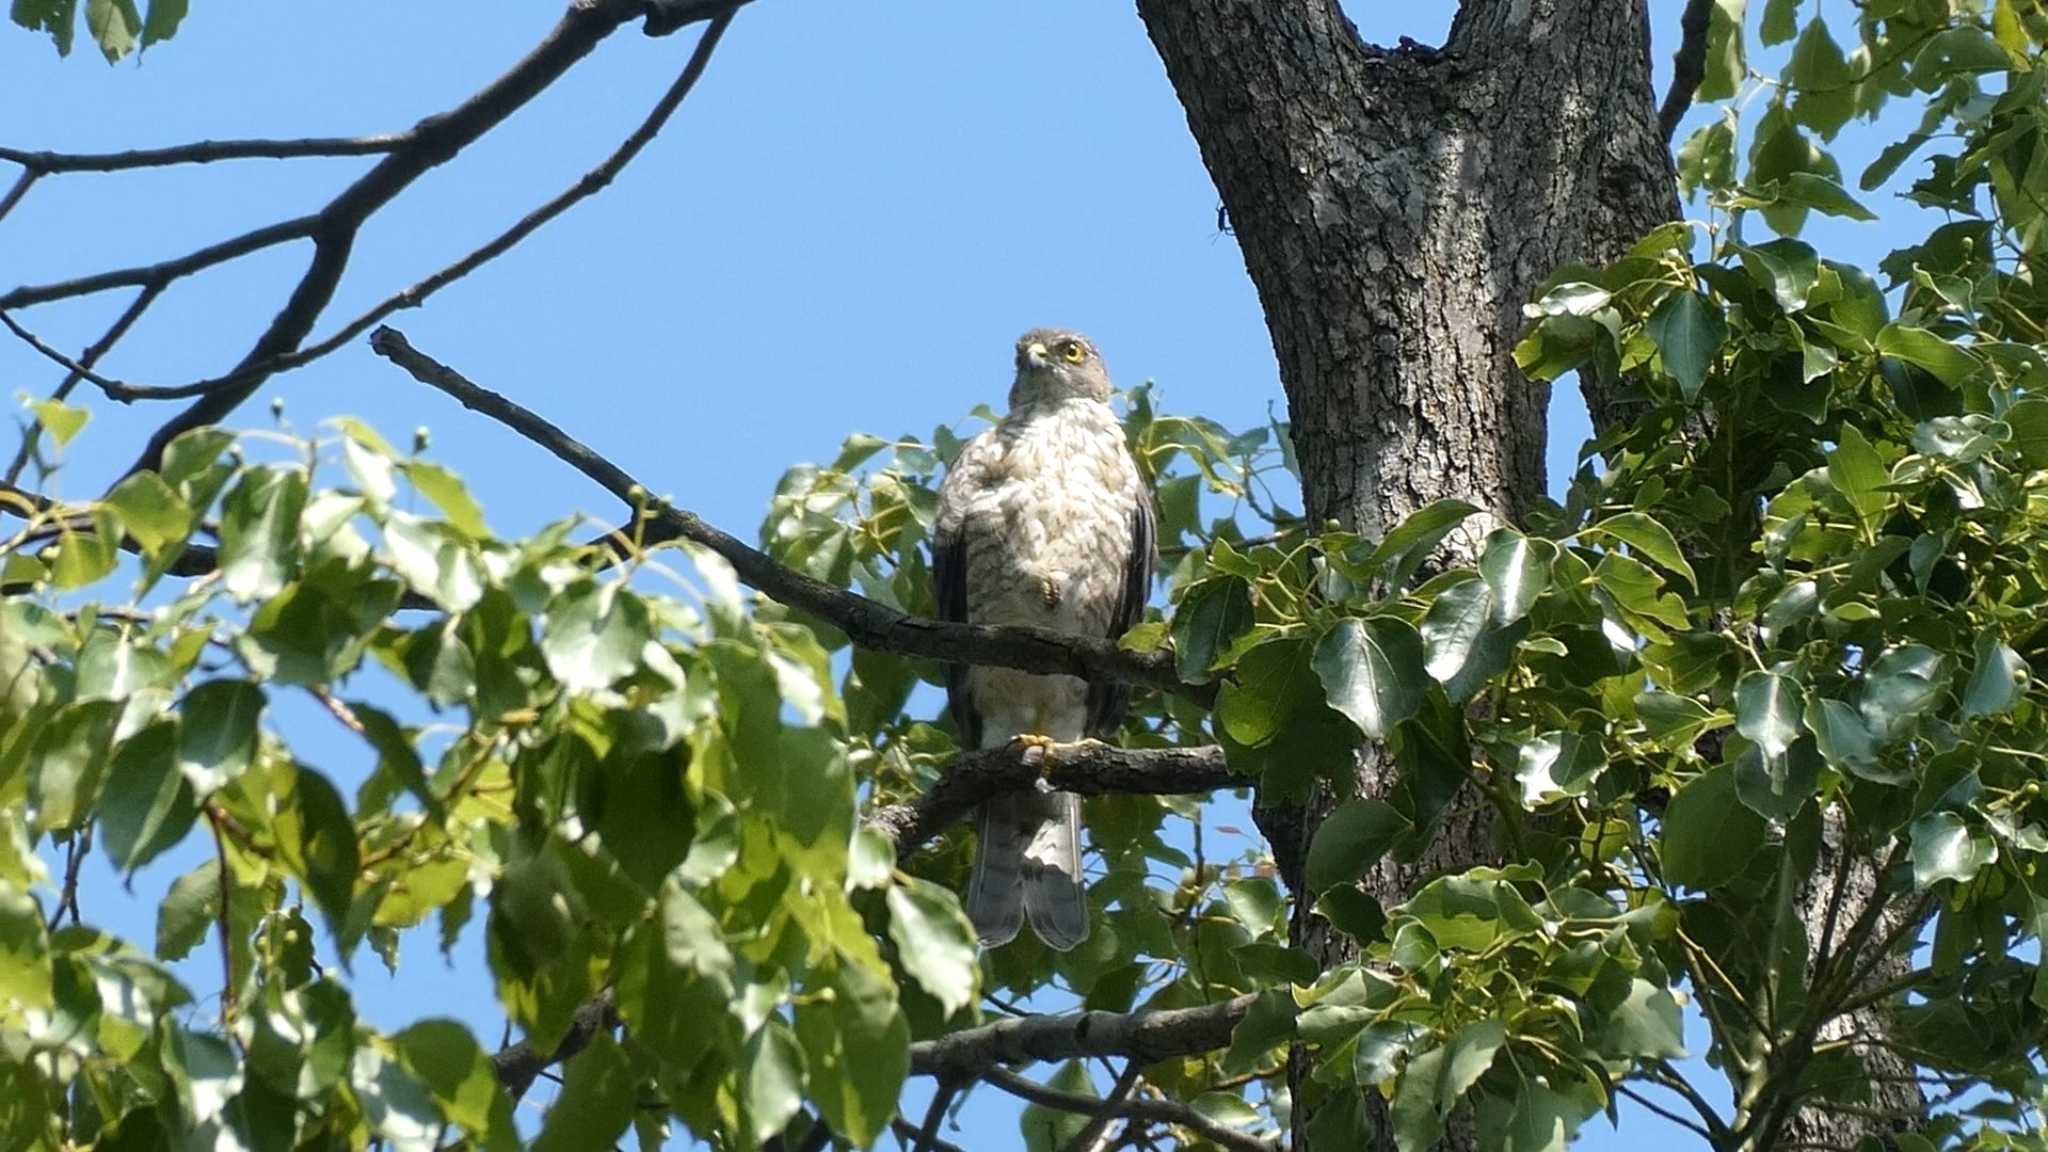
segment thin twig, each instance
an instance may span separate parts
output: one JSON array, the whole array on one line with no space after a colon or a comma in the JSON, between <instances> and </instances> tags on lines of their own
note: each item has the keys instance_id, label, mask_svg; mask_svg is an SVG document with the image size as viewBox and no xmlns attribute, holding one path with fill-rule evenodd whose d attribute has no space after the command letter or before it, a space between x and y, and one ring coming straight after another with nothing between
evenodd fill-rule
<instances>
[{"instance_id":1,"label":"thin twig","mask_svg":"<svg viewBox=\"0 0 2048 1152\"><path fill-rule=\"evenodd\" d=\"M1675 1124L1690 1130L1711 1143L1713 1138L1706 1128L1686 1117L1657 1103L1623 1083L1615 1085L1617 1091L1651 1112Z\"/></svg>"},{"instance_id":2,"label":"thin twig","mask_svg":"<svg viewBox=\"0 0 2048 1152\"><path fill-rule=\"evenodd\" d=\"M73 925L79 925L81 918L77 894L81 870L92 844L92 824L88 823L74 833L66 848L66 858L60 898L48 921L47 927L51 932L59 928L67 911Z\"/></svg>"},{"instance_id":3,"label":"thin twig","mask_svg":"<svg viewBox=\"0 0 2048 1152\"><path fill-rule=\"evenodd\" d=\"M1189 1106L1173 1100L1127 1099L1110 1106L1113 1115L1147 1120L1186 1128L1207 1140L1233 1152L1279 1152L1280 1144L1277 1140L1244 1133L1206 1117ZM989 1083L1021 1099L1052 1109L1092 1115L1108 1103L1097 1098L1050 1088L1000 1067L990 1067L981 1074Z\"/></svg>"},{"instance_id":4,"label":"thin twig","mask_svg":"<svg viewBox=\"0 0 2048 1152\"><path fill-rule=\"evenodd\" d=\"M1140 1079L1141 1068L1136 1060L1128 1060L1099 1107L1084 1127L1064 1146L1061 1152L1096 1152L1113 1120L1117 1118L1116 1108L1132 1094Z\"/></svg>"},{"instance_id":5,"label":"thin twig","mask_svg":"<svg viewBox=\"0 0 2048 1152\"><path fill-rule=\"evenodd\" d=\"M1659 128L1665 141L1669 143L1692 103L1704 76L1709 34L1714 0L1689 0L1680 22L1681 42L1673 58L1673 77L1658 113Z\"/></svg>"},{"instance_id":6,"label":"thin twig","mask_svg":"<svg viewBox=\"0 0 2048 1152\"><path fill-rule=\"evenodd\" d=\"M122 399L121 393L128 391L128 386L95 373L90 366L69 357L43 340L18 322L6 311L0 309L0 323L36 352L60 366L66 368L71 376L85 379L98 387L111 398Z\"/></svg>"},{"instance_id":7,"label":"thin twig","mask_svg":"<svg viewBox=\"0 0 2048 1152\"><path fill-rule=\"evenodd\" d=\"M914 1147L910 1142L920 1137L919 1129L899 1116L891 1119L890 1124L891 1130L907 1148ZM966 1152L961 1147L934 1136L929 1145L930 1152Z\"/></svg>"},{"instance_id":8,"label":"thin twig","mask_svg":"<svg viewBox=\"0 0 2048 1152\"><path fill-rule=\"evenodd\" d=\"M932 1152L938 1141L937 1134L949 1104L968 1080L942 1076L936 1083L932 1098L914 1139L908 1144L908 1152Z\"/></svg>"},{"instance_id":9,"label":"thin twig","mask_svg":"<svg viewBox=\"0 0 2048 1152\"><path fill-rule=\"evenodd\" d=\"M163 291L164 284L151 284L142 289L98 341L83 351L77 363L84 368L91 368L124 336ZM32 421L5 475L5 483L11 485L16 482L31 456L35 441L42 427L41 419ZM61 401L67 398L83 376L74 371L68 373L51 395L51 399Z\"/></svg>"},{"instance_id":10,"label":"thin twig","mask_svg":"<svg viewBox=\"0 0 2048 1152\"><path fill-rule=\"evenodd\" d=\"M276 245L310 237L320 222L317 215L307 215L261 227L184 255L151 264L129 267L46 284L22 286L0 295L0 309L13 309L96 293L114 288L158 286L236 258Z\"/></svg>"},{"instance_id":11,"label":"thin twig","mask_svg":"<svg viewBox=\"0 0 2048 1152\"><path fill-rule=\"evenodd\" d=\"M4 219L22 199L40 177L40 173L32 169L23 171L5 195L0 198L0 221Z\"/></svg>"},{"instance_id":12,"label":"thin twig","mask_svg":"<svg viewBox=\"0 0 2048 1152\"><path fill-rule=\"evenodd\" d=\"M407 141L407 134L342 138L314 138L279 140L237 140L201 141L175 146L93 154L32 151L0 146L0 161L11 162L38 176L69 172L110 172L247 158L283 159L313 157L344 157L388 153Z\"/></svg>"}]
</instances>

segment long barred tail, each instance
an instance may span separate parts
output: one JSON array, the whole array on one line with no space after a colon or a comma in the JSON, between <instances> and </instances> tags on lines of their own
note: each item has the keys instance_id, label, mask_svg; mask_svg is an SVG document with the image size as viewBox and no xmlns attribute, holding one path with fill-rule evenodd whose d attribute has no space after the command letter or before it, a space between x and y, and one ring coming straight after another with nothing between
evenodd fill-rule
<instances>
[{"instance_id":1,"label":"long barred tail","mask_svg":"<svg viewBox=\"0 0 2048 1152\"><path fill-rule=\"evenodd\" d=\"M997 947L1014 939L1027 916L1036 934L1054 950L1068 951L1086 939L1089 925L1079 846L1079 797L1069 793L1040 793L1013 794L991 800L979 811L977 855L964 907L984 947Z\"/></svg>"}]
</instances>

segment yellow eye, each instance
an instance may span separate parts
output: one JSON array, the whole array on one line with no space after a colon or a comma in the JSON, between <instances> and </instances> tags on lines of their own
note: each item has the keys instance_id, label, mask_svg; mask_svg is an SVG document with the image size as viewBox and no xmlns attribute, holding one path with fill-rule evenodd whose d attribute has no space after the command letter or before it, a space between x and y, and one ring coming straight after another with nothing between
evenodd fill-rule
<instances>
[{"instance_id":1,"label":"yellow eye","mask_svg":"<svg viewBox=\"0 0 2048 1152\"><path fill-rule=\"evenodd\" d=\"M1068 362L1078 364L1084 361L1086 357L1085 349L1077 342L1069 341L1061 344L1058 349L1059 354Z\"/></svg>"}]
</instances>

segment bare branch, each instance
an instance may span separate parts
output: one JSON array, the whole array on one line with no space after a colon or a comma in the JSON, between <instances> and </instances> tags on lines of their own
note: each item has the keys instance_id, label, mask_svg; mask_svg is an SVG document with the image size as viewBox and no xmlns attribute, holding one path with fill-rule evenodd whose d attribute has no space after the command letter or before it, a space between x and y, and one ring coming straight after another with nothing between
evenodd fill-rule
<instances>
[{"instance_id":1,"label":"bare branch","mask_svg":"<svg viewBox=\"0 0 2048 1152\"><path fill-rule=\"evenodd\" d=\"M1142 1011L1124 1014L1094 1011L1004 1019L911 1045L912 1074L979 1077L999 1065L1062 1060L1093 1056L1125 1056L1148 1062L1227 1048L1232 1032L1257 997L1248 994L1221 1003L1192 1008Z\"/></svg>"},{"instance_id":2,"label":"bare branch","mask_svg":"<svg viewBox=\"0 0 2048 1152\"><path fill-rule=\"evenodd\" d=\"M1703 78L1714 0L1689 0L1681 19L1681 42L1673 57L1673 77L1658 113L1659 127L1667 143L1673 138L1680 123L1692 105L1695 94Z\"/></svg>"},{"instance_id":3,"label":"bare branch","mask_svg":"<svg viewBox=\"0 0 2048 1152\"><path fill-rule=\"evenodd\" d=\"M22 286L0 295L0 309L12 309L95 293L114 288L160 286L202 270L272 246L312 236L320 217L309 215L268 225L181 256L152 264L125 268L47 284Z\"/></svg>"},{"instance_id":4,"label":"bare branch","mask_svg":"<svg viewBox=\"0 0 2048 1152\"><path fill-rule=\"evenodd\" d=\"M868 824L895 840L899 855L925 843L994 795L1033 788L1041 778L1055 789L1084 794L1184 794L1254 786L1254 779L1232 772L1218 746L1153 749L1122 749L1095 740L1042 747L1015 741L995 749L966 753L931 790L914 802L883 807L867 817Z\"/></svg>"},{"instance_id":5,"label":"bare branch","mask_svg":"<svg viewBox=\"0 0 2048 1152\"><path fill-rule=\"evenodd\" d=\"M145 287L99 339L81 353L77 365L82 369L89 369L123 337L162 292L161 284ZM40 418L30 424L16 453L5 474L4 481L10 485L16 482L30 457L35 440L41 429ZM69 371L51 395L51 399L64 401L83 377L78 371Z\"/></svg>"},{"instance_id":6,"label":"bare branch","mask_svg":"<svg viewBox=\"0 0 2048 1152\"><path fill-rule=\"evenodd\" d=\"M497 1078L515 1104L544 1069L572 1058L584 1049L599 1030L610 1030L618 1025L613 992L607 990L578 1006L573 1014L570 1028L551 1054L545 1055L524 1041L513 1044L492 1055L492 1064Z\"/></svg>"},{"instance_id":7,"label":"bare branch","mask_svg":"<svg viewBox=\"0 0 2048 1152\"><path fill-rule=\"evenodd\" d=\"M50 345L23 326L4 310L0 310L0 323L36 352L67 370L70 378L81 378L94 384L111 398L122 399L120 394L128 390L127 386L99 375L88 365L72 359Z\"/></svg>"},{"instance_id":8,"label":"bare branch","mask_svg":"<svg viewBox=\"0 0 2048 1152\"><path fill-rule=\"evenodd\" d=\"M1100 1152L1111 1122L1119 1116L1118 1106L1128 1099L1136 1089L1140 1080L1141 1067L1137 1060L1127 1060L1111 1089L1094 1111L1088 1123L1063 1148L1060 1152Z\"/></svg>"},{"instance_id":9,"label":"bare branch","mask_svg":"<svg viewBox=\"0 0 2048 1152\"><path fill-rule=\"evenodd\" d=\"M406 134L343 138L315 138L276 140L207 140L174 146L95 154L32 151L0 146L0 161L16 163L35 176L71 172L110 172L248 158L286 159L312 157L349 157L392 152L407 140Z\"/></svg>"},{"instance_id":10,"label":"bare branch","mask_svg":"<svg viewBox=\"0 0 2048 1152\"><path fill-rule=\"evenodd\" d=\"M1042 1107L1088 1115L1103 1111L1114 1115L1183 1127L1220 1146L1238 1152L1279 1152L1281 1145L1277 1140L1247 1134L1205 1117L1187 1105L1171 1100L1137 1098L1114 1102L1051 1088L999 1067L990 1067L981 1074L985 1080L1006 1092Z\"/></svg>"},{"instance_id":11,"label":"bare branch","mask_svg":"<svg viewBox=\"0 0 2048 1152\"><path fill-rule=\"evenodd\" d=\"M939 1142L937 1134L946 1110L962 1086L963 1081L941 1077L935 1085L933 1095L922 1123L917 1130L914 1138L907 1143L905 1152L934 1152Z\"/></svg>"},{"instance_id":12,"label":"bare branch","mask_svg":"<svg viewBox=\"0 0 2048 1152\"><path fill-rule=\"evenodd\" d=\"M33 170L24 170L4 195L0 197L0 221L4 219L21 200L40 177L40 173Z\"/></svg>"},{"instance_id":13,"label":"bare branch","mask_svg":"<svg viewBox=\"0 0 2048 1152\"><path fill-rule=\"evenodd\" d=\"M1065 674L1093 680L1122 680L1174 692L1205 704L1214 698L1214 686L1181 683L1168 653L1126 653L1113 641L1026 627L1001 627L945 622L910 615L789 568L682 509L662 506L649 510L645 546L682 538L709 549L731 564L742 581L785 605L831 623L865 648L944 660L1007 667L1040 674ZM616 465L538 415L499 394L476 385L451 368L415 350L398 330L385 327L372 334L372 349L402 367L417 380L450 395L467 408L495 419L548 451L638 511L646 502L646 488Z\"/></svg>"},{"instance_id":14,"label":"bare branch","mask_svg":"<svg viewBox=\"0 0 2048 1152\"><path fill-rule=\"evenodd\" d=\"M910 1148L915 1146L910 1142L917 1140L921 1135L919 1129L898 1115L890 1120L890 1126L893 1133ZM934 1137L929 1142L929 1152L966 1152L961 1147L944 1140Z\"/></svg>"},{"instance_id":15,"label":"bare branch","mask_svg":"<svg viewBox=\"0 0 2048 1152\"><path fill-rule=\"evenodd\" d=\"M573 0L554 29L524 59L454 109L419 122L380 162L342 191L319 212L312 233L315 252L288 301L230 375L248 374L231 385L211 390L155 431L130 472L155 468L168 444L181 433L218 422L255 392L274 371L262 366L297 351L330 301L346 267L355 238L364 221L429 170L449 160L545 90L625 22L649 14L649 0ZM729 19L733 5L726 3L717 13L704 12L720 24Z\"/></svg>"},{"instance_id":16,"label":"bare branch","mask_svg":"<svg viewBox=\"0 0 2048 1152\"><path fill-rule=\"evenodd\" d=\"M731 19L726 15L715 18L697 44L680 75L641 124L610 156L558 195L526 215L507 230L459 260L382 301L327 338L294 352L245 366L226 375L174 386L139 385L89 376L109 398L120 402L192 398L294 370L331 354L394 313L422 305L432 295L498 257L574 205L609 186L617 176L659 132L698 82Z\"/></svg>"}]
</instances>

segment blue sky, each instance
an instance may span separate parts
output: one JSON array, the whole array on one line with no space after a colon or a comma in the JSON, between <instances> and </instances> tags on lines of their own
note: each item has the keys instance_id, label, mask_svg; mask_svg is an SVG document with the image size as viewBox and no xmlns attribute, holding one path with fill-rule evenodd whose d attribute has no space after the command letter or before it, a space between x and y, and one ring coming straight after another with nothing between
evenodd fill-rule
<instances>
[{"instance_id":1,"label":"blue sky","mask_svg":"<svg viewBox=\"0 0 2048 1152\"><path fill-rule=\"evenodd\" d=\"M1269 340L1234 240L1216 230L1217 199L1169 85L1130 5L1076 0L899 0L870 4L761 0L740 15L695 96L617 183L479 273L395 322L419 348L550 417L655 488L739 535L750 537L785 466L828 456L848 431L922 434L1004 394L1012 339L1035 324L1071 325L1096 337L1119 384L1156 380L1164 406L1242 427L1284 408ZM180 36L135 63L109 70L88 45L61 61L41 38L0 30L0 143L90 152L225 137L357 134L397 130L472 93L537 41L559 13L559 4L196 1ZM511 121L373 218L321 333L490 237L610 152L682 66L688 39L649 40L625 31ZM369 161L305 159L45 179L0 227L0 288L156 259L317 207ZM468 478L497 532L519 535L574 509L610 516L610 498L510 433L471 416L357 346L275 382L237 418L259 427L274 396L299 428L350 413L400 440L418 424L433 429L433 455ZM136 383L181 383L228 370L272 314L302 267L304 249L287 247L181 282L101 368ZM473 931L450 971L423 939L392 979L365 956L355 982L365 1018L391 1028L427 1014L456 1014L494 1043L501 1021ZM95 404L95 419L54 486L71 498L96 495L168 410ZM123 891L96 855L82 898L88 919L147 942L163 890L202 856L195 842ZM1367 38L1440 41L1456 5L1447 0L1351 6ZM282 702L273 718L311 760L350 783L357 753L317 711ZM1907 211L1880 197L1881 227L1813 226L1807 236L1831 255L1872 265L1903 232ZM25 312L22 318L61 348L83 347L127 301L107 296ZM984 1089L963 1112L958 1141L978 1150L1016 1141L1011 1103ZM0 390L45 394L58 374L18 343L0 341ZM1554 408L1551 477L1565 478L1587 426L1575 393L1563 389ZM1581 1147L1615 1149L1682 1133L1624 1106L1626 1142L1596 1120ZM1678 21L1679 0L1652 0L1660 90ZM1841 156L1852 177L1871 153L1854 128ZM203 952L185 966L197 988L218 984Z\"/></svg>"}]
</instances>

